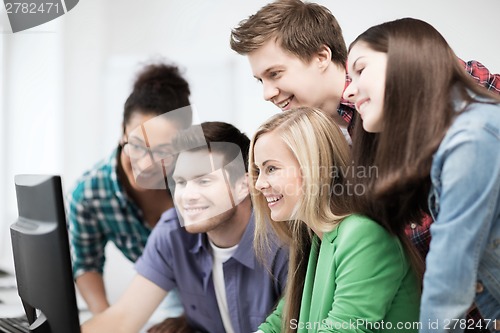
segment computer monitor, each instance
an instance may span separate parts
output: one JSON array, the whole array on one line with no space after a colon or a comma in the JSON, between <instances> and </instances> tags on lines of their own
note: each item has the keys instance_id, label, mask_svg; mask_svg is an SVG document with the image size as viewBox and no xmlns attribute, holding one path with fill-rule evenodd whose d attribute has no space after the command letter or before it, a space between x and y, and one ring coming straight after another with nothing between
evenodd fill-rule
<instances>
[{"instance_id":1,"label":"computer monitor","mask_svg":"<svg viewBox=\"0 0 500 333\"><path fill-rule=\"evenodd\" d=\"M11 234L15 271L19 295L23 304L30 326L31 333L79 333L80 329L74 282L72 274L68 235L63 200L61 180L60 176L42 175L16 175L15 180L19 217L17 221L11 225Z\"/></svg>"}]
</instances>

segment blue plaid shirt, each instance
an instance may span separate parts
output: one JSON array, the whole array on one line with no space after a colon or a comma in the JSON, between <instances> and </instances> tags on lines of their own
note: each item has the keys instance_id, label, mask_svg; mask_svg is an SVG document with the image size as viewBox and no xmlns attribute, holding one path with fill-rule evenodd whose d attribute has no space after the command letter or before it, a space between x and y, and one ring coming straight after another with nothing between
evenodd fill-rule
<instances>
[{"instance_id":1,"label":"blue plaid shirt","mask_svg":"<svg viewBox=\"0 0 500 333\"><path fill-rule=\"evenodd\" d=\"M92 169L84 173L68 196L67 205L70 241L72 253L73 267L73 273L75 278L88 271L95 271L102 274L105 261L105 246L110 240L130 261L135 262L142 253L151 230L149 226L143 222L143 213L132 200L127 196L118 180L117 167L118 150L114 150L109 158L99 163Z\"/></svg>"}]
</instances>

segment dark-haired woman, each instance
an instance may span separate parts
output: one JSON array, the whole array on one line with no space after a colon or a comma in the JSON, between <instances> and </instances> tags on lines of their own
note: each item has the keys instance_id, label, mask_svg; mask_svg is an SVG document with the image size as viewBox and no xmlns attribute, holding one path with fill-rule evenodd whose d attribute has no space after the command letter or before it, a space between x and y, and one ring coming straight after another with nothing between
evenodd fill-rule
<instances>
[{"instance_id":1,"label":"dark-haired woman","mask_svg":"<svg viewBox=\"0 0 500 333\"><path fill-rule=\"evenodd\" d=\"M426 260L420 318L420 332L459 332L484 329L483 323L465 319L465 315L474 301L491 331L500 328L500 98L477 85L466 73L444 38L429 24L419 20L408 18L385 23L368 29L351 44L348 61L352 82L343 95L354 103L361 118L354 131L353 155L358 167L377 166L379 177L365 180L368 196L360 201L361 211L373 218L394 225L418 221L423 211L430 212L434 220L430 228L432 239Z\"/></svg>"},{"instance_id":2,"label":"dark-haired woman","mask_svg":"<svg viewBox=\"0 0 500 333\"><path fill-rule=\"evenodd\" d=\"M80 177L68 198L68 211L69 229L73 260L73 271L77 286L92 313L96 314L105 310L109 305L106 295L103 279L103 269L105 262L105 247L108 242L113 242L128 260L135 262L142 253L149 235L162 213L173 206L172 199L164 183L163 171L159 162L163 159L163 169L167 169L169 140L178 130L190 126L192 117L189 106L190 88L176 66L159 63L148 65L139 73L131 93L125 103L122 127L123 133L119 145L108 158L100 162ZM176 309L181 309L178 299Z\"/></svg>"}]
</instances>

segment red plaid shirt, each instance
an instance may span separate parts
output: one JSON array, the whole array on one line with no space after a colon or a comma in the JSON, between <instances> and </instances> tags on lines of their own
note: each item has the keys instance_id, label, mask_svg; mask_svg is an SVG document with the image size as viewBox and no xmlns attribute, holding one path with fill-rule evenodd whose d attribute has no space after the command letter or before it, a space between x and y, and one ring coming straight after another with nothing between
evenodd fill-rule
<instances>
[{"instance_id":1,"label":"red plaid shirt","mask_svg":"<svg viewBox=\"0 0 500 333\"><path fill-rule=\"evenodd\" d=\"M491 74L487 68L478 61L470 61L466 62L460 59L460 62L464 65L465 69L477 82L477 83L491 91L496 92L500 94L500 74ZM428 252L431 239L431 236L429 228L433 221L430 216L425 216L420 225L414 224L407 227L406 232L424 260ZM353 104L343 99L337 111L349 125L350 124L355 110ZM467 320L471 319L477 323L483 319L475 306L473 306L469 311L467 315ZM476 328L475 332L490 332L486 329L480 330ZM350 79L346 77L346 88L350 82ZM465 330L465 332L469 332L472 330ZM476 324L471 327L477 326Z\"/></svg>"}]
</instances>

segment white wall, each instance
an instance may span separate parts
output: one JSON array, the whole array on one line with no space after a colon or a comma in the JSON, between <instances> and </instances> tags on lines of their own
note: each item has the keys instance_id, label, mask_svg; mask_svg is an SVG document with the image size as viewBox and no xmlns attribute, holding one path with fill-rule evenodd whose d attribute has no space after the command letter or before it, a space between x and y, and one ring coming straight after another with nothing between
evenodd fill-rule
<instances>
[{"instance_id":1,"label":"white wall","mask_svg":"<svg viewBox=\"0 0 500 333\"><path fill-rule=\"evenodd\" d=\"M6 237L1 234L17 216L12 175L19 173L57 173L63 176L66 188L72 185L80 174L109 153L119 139L122 107L140 63L152 58L165 57L183 67L192 87L192 100L199 112L201 121L216 120L231 122L251 135L258 125L277 110L271 105L263 101L261 88L252 76L246 60L229 49L229 34L232 27L268 2L264 0L247 1L243 0L146 0L81 0L75 8L63 17L25 32L12 34L7 23L4 7L0 6L0 18L3 64L0 68L0 195L0 262ZM407 1L389 0L328 1L318 1L329 7L342 25L347 44L370 26L384 21L407 16L424 19L440 30L461 58L479 60L494 72L500 72L500 43L498 37L498 17L500 13L500 1L432 0Z\"/></svg>"},{"instance_id":2,"label":"white wall","mask_svg":"<svg viewBox=\"0 0 500 333\"><path fill-rule=\"evenodd\" d=\"M63 18L64 26L60 31L64 36L64 74L65 98L64 102L65 126L64 170L66 182L72 182L82 171L108 152L115 143L119 135L122 106L131 86L133 75L140 67L139 63L152 58L165 57L184 67L193 91L192 101L197 107L202 120L223 120L234 123L250 135L262 121L275 111L274 107L263 101L261 89L252 76L246 58L234 53L228 46L230 29L243 19L252 14L269 1L218 0L208 1L198 0L182 1L86 0L80 2L77 7ZM369 26L400 17L411 16L429 21L439 29L463 59L479 59L493 71L500 72L500 44L497 40L498 21L474 15L474 9L467 0L413 1L384 0L380 1L361 0L352 3L349 7L339 1L319 1L331 9L343 28L347 44ZM500 13L500 2L496 0L484 0L474 4L482 7L481 13Z\"/></svg>"}]
</instances>

